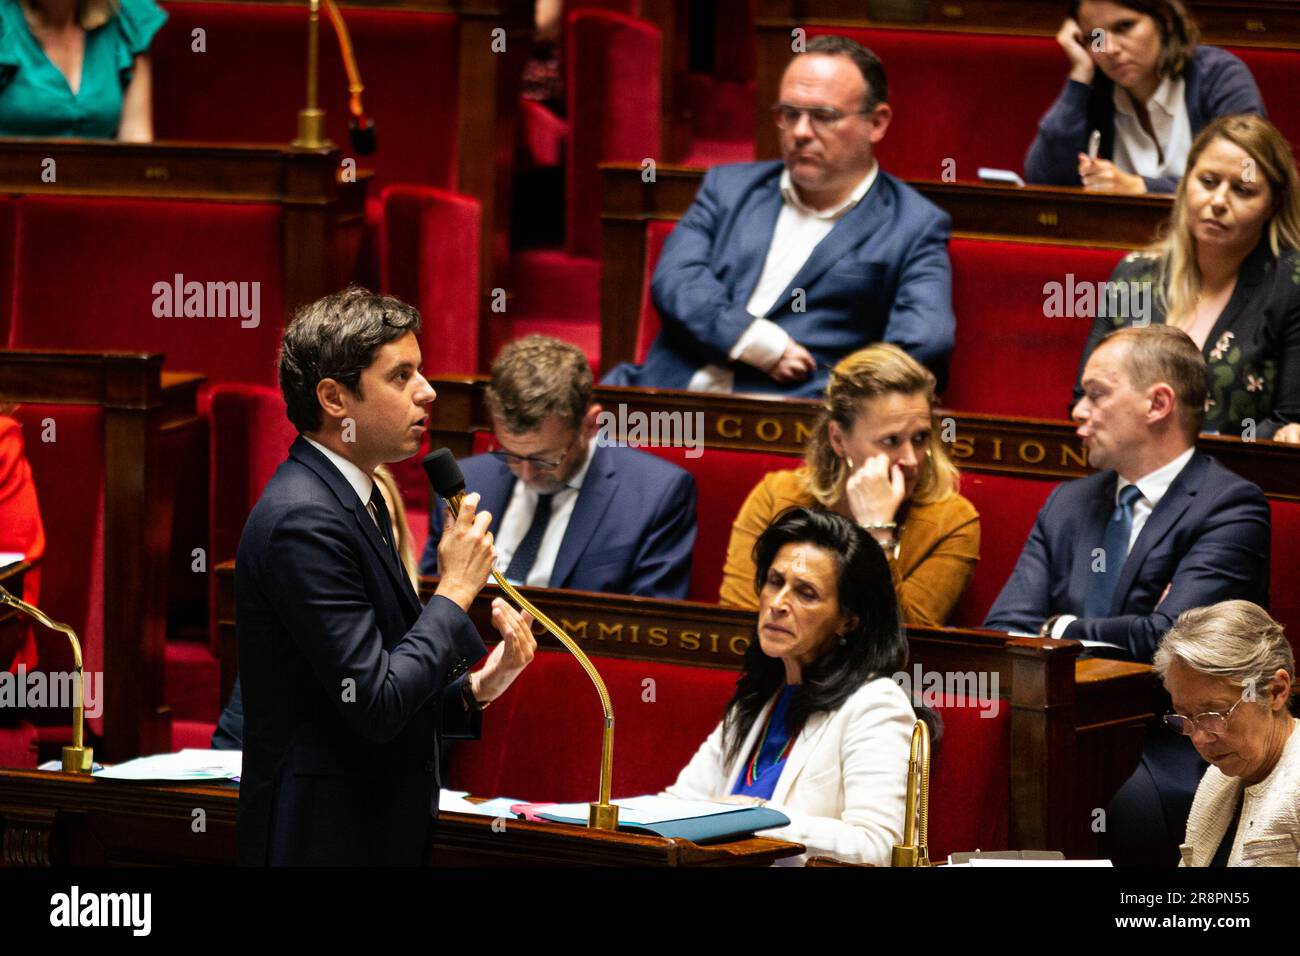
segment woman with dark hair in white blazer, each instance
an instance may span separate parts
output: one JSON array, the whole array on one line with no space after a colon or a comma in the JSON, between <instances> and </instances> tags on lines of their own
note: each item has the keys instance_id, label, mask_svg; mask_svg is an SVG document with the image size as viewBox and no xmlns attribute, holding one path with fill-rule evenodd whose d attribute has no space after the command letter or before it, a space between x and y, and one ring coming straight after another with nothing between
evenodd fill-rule
<instances>
[{"instance_id":1,"label":"woman with dark hair in white blazer","mask_svg":"<svg viewBox=\"0 0 1300 956\"><path fill-rule=\"evenodd\" d=\"M908 698L891 676L904 667L908 652L888 564L879 545L863 529L839 514L799 507L783 512L755 543L756 587L759 605L756 640L751 641L735 693L721 721L664 795L680 798L766 805L790 817L790 825L763 834L804 844L809 855L827 855L847 861L888 866L893 844L902 840L910 736L916 717ZM800 864L804 856L783 862Z\"/></svg>"}]
</instances>

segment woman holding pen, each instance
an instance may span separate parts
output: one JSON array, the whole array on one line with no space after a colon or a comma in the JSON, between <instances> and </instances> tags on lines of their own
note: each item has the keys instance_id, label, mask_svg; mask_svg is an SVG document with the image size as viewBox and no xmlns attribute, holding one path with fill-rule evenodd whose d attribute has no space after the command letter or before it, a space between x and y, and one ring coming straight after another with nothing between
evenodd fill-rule
<instances>
[{"instance_id":1,"label":"woman holding pen","mask_svg":"<svg viewBox=\"0 0 1300 956\"><path fill-rule=\"evenodd\" d=\"M1257 87L1246 65L1226 50L1197 44L1199 31L1179 0L1070 0L1069 15L1056 38L1069 60L1070 70L1064 89L1042 119L1026 159L1025 179L1032 183L1082 186L1092 190L1130 194L1175 192L1194 138L1217 117L1246 113L1267 114Z\"/></svg>"}]
</instances>

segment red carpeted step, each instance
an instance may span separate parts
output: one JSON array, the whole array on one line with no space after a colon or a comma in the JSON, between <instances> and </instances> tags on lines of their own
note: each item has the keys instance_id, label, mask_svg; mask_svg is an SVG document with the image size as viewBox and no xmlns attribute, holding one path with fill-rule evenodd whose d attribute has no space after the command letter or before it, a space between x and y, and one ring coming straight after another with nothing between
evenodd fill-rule
<instances>
[{"instance_id":1,"label":"red carpeted step","mask_svg":"<svg viewBox=\"0 0 1300 956\"><path fill-rule=\"evenodd\" d=\"M211 737L216 727L216 722L184 720L174 720L172 726L172 751L176 752L186 749L211 749Z\"/></svg>"}]
</instances>

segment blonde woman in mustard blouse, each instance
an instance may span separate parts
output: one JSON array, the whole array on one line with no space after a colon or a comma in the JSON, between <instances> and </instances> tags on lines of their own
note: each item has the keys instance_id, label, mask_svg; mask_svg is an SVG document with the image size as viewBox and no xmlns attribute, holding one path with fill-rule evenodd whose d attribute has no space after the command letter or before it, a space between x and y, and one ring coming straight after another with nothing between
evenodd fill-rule
<instances>
[{"instance_id":1,"label":"blonde woman in mustard blouse","mask_svg":"<svg viewBox=\"0 0 1300 956\"><path fill-rule=\"evenodd\" d=\"M979 555L979 517L972 504L957 493L957 472L932 421L935 377L897 346L880 343L849 355L834 368L827 388L824 411L808 442L803 468L770 473L752 491L734 522L720 593L720 604L755 609L753 547L759 536L780 513L790 507L817 505L851 518L870 533L887 555L906 624L944 625L965 590Z\"/></svg>"}]
</instances>

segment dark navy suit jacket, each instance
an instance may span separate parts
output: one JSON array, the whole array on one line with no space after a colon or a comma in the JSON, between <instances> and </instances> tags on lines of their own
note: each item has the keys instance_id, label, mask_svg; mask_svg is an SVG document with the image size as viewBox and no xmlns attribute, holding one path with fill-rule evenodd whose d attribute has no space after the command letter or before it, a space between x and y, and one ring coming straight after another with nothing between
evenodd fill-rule
<instances>
[{"instance_id":1,"label":"dark navy suit jacket","mask_svg":"<svg viewBox=\"0 0 1300 956\"><path fill-rule=\"evenodd\" d=\"M299 436L263 492L245 525L236 556L236 602L243 712L243 764L238 821L239 861L246 864L420 864L428 861L439 788L438 762L439 737L477 737L478 714L467 712L461 698L463 675L486 650L468 617L452 601L436 596L423 608L405 572L351 485L326 457Z\"/></svg>"},{"instance_id":2,"label":"dark navy suit jacket","mask_svg":"<svg viewBox=\"0 0 1300 956\"><path fill-rule=\"evenodd\" d=\"M624 447L600 446L595 451L564 534L549 583L550 587L685 600L689 587L692 555L696 534L696 492L694 478L684 470L655 456ZM468 491L481 494L479 509L492 513L492 533L496 536L517 480L504 463L489 454L470 457L460 463ZM437 545L441 536L445 504L440 500L432 510L429 536L419 570L426 575L437 574Z\"/></svg>"},{"instance_id":3,"label":"dark navy suit jacket","mask_svg":"<svg viewBox=\"0 0 1300 956\"><path fill-rule=\"evenodd\" d=\"M933 370L943 384L955 334L947 244L951 219L917 192L881 170L866 197L833 226L765 317L779 325L814 356L819 366L811 377L793 386L775 382L765 372L743 363L734 363L736 392L821 396L832 366L842 357L869 344L885 340L897 344ZM708 364L730 365L729 353L753 319L745 308L762 272L782 205L779 183L783 167L781 161L715 166L707 172L693 203L666 242L652 281L652 295L663 324L643 366L618 365L605 379L607 384L684 389L695 371Z\"/></svg>"},{"instance_id":4,"label":"dark navy suit jacket","mask_svg":"<svg viewBox=\"0 0 1300 956\"><path fill-rule=\"evenodd\" d=\"M1109 470L1059 485L1042 508L1011 576L987 616L985 628L1036 633L1046 618L1059 614L1081 615L1064 631L1066 639L1103 641L1121 646L1133 660L1149 663L1162 637L1182 611L1231 599L1245 599L1267 607L1271 524L1268 504L1260 489L1197 450L1149 516L1124 563L1108 617L1082 618L1092 573L1094 549L1101 548L1105 527L1115 507L1117 475Z\"/></svg>"}]
</instances>

